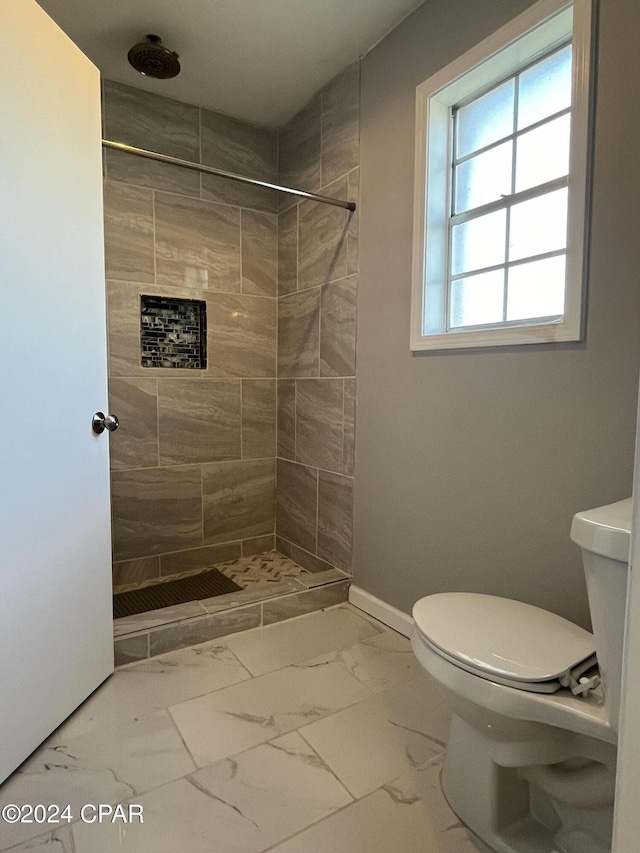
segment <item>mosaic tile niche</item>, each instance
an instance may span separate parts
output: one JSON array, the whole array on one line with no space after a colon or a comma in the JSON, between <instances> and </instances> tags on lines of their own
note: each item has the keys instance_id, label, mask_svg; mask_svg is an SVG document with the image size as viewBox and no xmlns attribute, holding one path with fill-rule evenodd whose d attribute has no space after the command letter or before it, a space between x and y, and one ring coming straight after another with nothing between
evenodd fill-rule
<instances>
[{"instance_id":1,"label":"mosaic tile niche","mask_svg":"<svg viewBox=\"0 0 640 853\"><path fill-rule=\"evenodd\" d=\"M175 368L201 370L206 369L206 303L202 301L142 295L140 304L141 342L141 363L143 367L158 368Z\"/></svg>"}]
</instances>

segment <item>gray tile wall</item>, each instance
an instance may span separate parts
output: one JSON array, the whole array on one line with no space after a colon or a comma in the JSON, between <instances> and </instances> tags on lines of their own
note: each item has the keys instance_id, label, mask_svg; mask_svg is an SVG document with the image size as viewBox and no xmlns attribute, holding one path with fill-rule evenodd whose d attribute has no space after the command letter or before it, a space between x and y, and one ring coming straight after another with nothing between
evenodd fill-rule
<instances>
[{"instance_id":1,"label":"gray tile wall","mask_svg":"<svg viewBox=\"0 0 640 853\"><path fill-rule=\"evenodd\" d=\"M277 520L278 546L312 571L325 572L335 566L350 570L354 461L356 296L358 276L358 214L188 171L114 151L105 152L105 220L111 410L120 416L121 428L111 436L115 584L121 585L176 573L273 546ZM358 202L359 177L359 68L356 64L330 83L278 133L113 82L104 83L105 136L163 153ZM139 298L142 293L206 301L208 368L201 372L144 368L140 365Z\"/></svg>"},{"instance_id":2,"label":"gray tile wall","mask_svg":"<svg viewBox=\"0 0 640 853\"><path fill-rule=\"evenodd\" d=\"M277 493L276 546L311 571L322 572L333 566L350 571L351 557L356 379L356 299L358 276L358 214L285 195L280 197L278 221L278 332ZM355 64L330 83L279 132L279 174L281 183L358 202L359 172L359 66Z\"/></svg>"},{"instance_id":3,"label":"gray tile wall","mask_svg":"<svg viewBox=\"0 0 640 853\"><path fill-rule=\"evenodd\" d=\"M105 227L109 341L110 409L120 417L120 429L111 435L114 583L120 585L178 573L274 546L275 496L278 195L110 150L105 155ZM102 94L106 138L273 181L277 176L277 133L107 80ZM139 299L142 293L206 301L208 365L205 371L145 368L140 364Z\"/></svg>"}]
</instances>

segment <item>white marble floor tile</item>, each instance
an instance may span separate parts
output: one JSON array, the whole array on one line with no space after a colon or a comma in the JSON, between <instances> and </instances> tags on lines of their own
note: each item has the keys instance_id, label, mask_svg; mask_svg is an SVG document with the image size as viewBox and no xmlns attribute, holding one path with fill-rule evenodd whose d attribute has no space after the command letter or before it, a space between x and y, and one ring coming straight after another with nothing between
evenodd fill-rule
<instances>
[{"instance_id":1,"label":"white marble floor tile","mask_svg":"<svg viewBox=\"0 0 640 853\"><path fill-rule=\"evenodd\" d=\"M365 700L330 717L325 718L302 728L301 733L356 798L365 796L384 784L442 752L447 732L447 717L434 701L431 691L421 675L411 682Z\"/></svg>"},{"instance_id":2,"label":"white marble floor tile","mask_svg":"<svg viewBox=\"0 0 640 853\"><path fill-rule=\"evenodd\" d=\"M421 674L421 668L414 654L408 639L393 631L383 631L351 647L338 652L336 659L343 663L351 673L370 689L375 692L383 691L403 683Z\"/></svg>"},{"instance_id":3,"label":"white marble floor tile","mask_svg":"<svg viewBox=\"0 0 640 853\"><path fill-rule=\"evenodd\" d=\"M272 853L357 853L477 853L492 853L489 849L463 827L446 803L439 784L440 760L436 758L436 763L410 772L301 833L292 839L272 848Z\"/></svg>"},{"instance_id":4,"label":"white marble floor tile","mask_svg":"<svg viewBox=\"0 0 640 853\"><path fill-rule=\"evenodd\" d=\"M63 738L76 737L96 729L119 726L194 697L249 679L250 675L229 649L218 641L184 649L119 669L64 723L56 734Z\"/></svg>"},{"instance_id":5,"label":"white marble floor tile","mask_svg":"<svg viewBox=\"0 0 640 853\"><path fill-rule=\"evenodd\" d=\"M116 803L192 772L195 767L167 711L161 711L134 722L114 728L99 729L77 737L63 740L58 731L15 773L4 784L0 792L0 806L9 803L56 804L62 807L70 804L72 814L77 815L84 803ZM3 824L3 841L5 848L41 833L42 828L34 824Z\"/></svg>"},{"instance_id":6,"label":"white marble floor tile","mask_svg":"<svg viewBox=\"0 0 640 853\"><path fill-rule=\"evenodd\" d=\"M188 850L192 853L257 853L309 826L348 804L352 799L335 777L298 734L292 733L212 765L182 780L169 784L138 799L144 810L144 826L130 826L123 835L116 826L96 827L75 825L74 832L77 853L160 853L164 851Z\"/></svg>"},{"instance_id":7,"label":"white marble floor tile","mask_svg":"<svg viewBox=\"0 0 640 853\"><path fill-rule=\"evenodd\" d=\"M71 827L63 824L61 827L20 844L11 848L11 853L75 853L73 844ZM3 845L3 836L0 826L0 845ZM0 846L0 850L4 850L3 846Z\"/></svg>"},{"instance_id":8,"label":"white marble floor tile","mask_svg":"<svg viewBox=\"0 0 640 853\"><path fill-rule=\"evenodd\" d=\"M370 696L369 690L336 662L308 666L303 664L285 668L171 707L170 711L182 736L197 764L201 767L244 750L328 715Z\"/></svg>"},{"instance_id":9,"label":"white marble floor tile","mask_svg":"<svg viewBox=\"0 0 640 853\"><path fill-rule=\"evenodd\" d=\"M374 626L357 615L343 608L336 608L323 612L313 613L300 618L285 621L266 627L243 632L226 640L228 646L253 675L261 675L317 656L330 651L347 647L379 632Z\"/></svg>"}]
</instances>

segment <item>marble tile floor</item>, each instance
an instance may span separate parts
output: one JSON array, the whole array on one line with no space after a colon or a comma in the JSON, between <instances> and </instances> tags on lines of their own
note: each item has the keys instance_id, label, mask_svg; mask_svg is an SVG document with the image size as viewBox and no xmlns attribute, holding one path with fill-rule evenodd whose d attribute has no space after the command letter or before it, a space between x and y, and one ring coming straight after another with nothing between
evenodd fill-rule
<instances>
[{"instance_id":1,"label":"marble tile floor","mask_svg":"<svg viewBox=\"0 0 640 853\"><path fill-rule=\"evenodd\" d=\"M448 714L419 669L408 640L346 603L332 608L216 640L118 669L0 788L0 808L8 803L69 806L73 821L48 828L34 824L0 824L0 850L15 853L174 853L183 849L195 853L422 853L489 853L488 849L464 828L446 804L439 782L449 723ZM84 803L135 804L142 807L144 823L82 822L79 811Z\"/></svg>"},{"instance_id":2,"label":"marble tile floor","mask_svg":"<svg viewBox=\"0 0 640 853\"><path fill-rule=\"evenodd\" d=\"M347 598L349 575L338 569L330 568L312 573L278 551L272 551L215 564L216 568L236 582L241 590L199 601L192 601L114 620L115 653L117 666L242 630L283 620L339 603ZM124 592L163 581L154 579L143 583L115 586L113 592ZM203 572L205 567L169 576L164 580L172 580Z\"/></svg>"}]
</instances>

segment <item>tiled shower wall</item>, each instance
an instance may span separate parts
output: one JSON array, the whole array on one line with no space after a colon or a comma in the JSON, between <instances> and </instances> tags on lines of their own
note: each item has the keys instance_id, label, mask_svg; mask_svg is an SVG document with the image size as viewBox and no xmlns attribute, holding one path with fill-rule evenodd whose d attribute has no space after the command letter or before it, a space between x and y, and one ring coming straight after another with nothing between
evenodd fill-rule
<instances>
[{"instance_id":1,"label":"tiled shower wall","mask_svg":"<svg viewBox=\"0 0 640 853\"><path fill-rule=\"evenodd\" d=\"M267 550L274 545L277 267L277 194L110 150L105 153L105 225L108 310L110 410L120 416L121 428L111 435L114 584L133 583ZM277 174L277 133L169 99L106 81L103 94L105 137L174 156L274 181ZM142 368L140 354L140 294L202 300L206 303L208 360L206 370Z\"/></svg>"},{"instance_id":2,"label":"tiled shower wall","mask_svg":"<svg viewBox=\"0 0 640 853\"><path fill-rule=\"evenodd\" d=\"M351 558L354 458L356 307L358 272L358 216L337 208L284 196L279 203L278 343L277 547L313 572L327 568L327 564L350 571ZM279 132L279 176L282 184L358 202L359 174L359 65L352 66L328 85Z\"/></svg>"},{"instance_id":3,"label":"tiled shower wall","mask_svg":"<svg viewBox=\"0 0 640 853\"><path fill-rule=\"evenodd\" d=\"M358 271L356 214L268 191L109 150L105 152L105 228L108 309L110 410L119 416L122 427L111 436L114 584L135 583L270 549L274 544L277 469L277 546L312 572L335 566L350 570L355 390L355 301ZM185 159L358 202L359 69L355 65L322 90L280 133L116 83L104 82L104 137ZM207 312L207 370L144 368L140 359L140 295L204 300ZM278 405L277 466L276 462L276 374Z\"/></svg>"}]
</instances>

